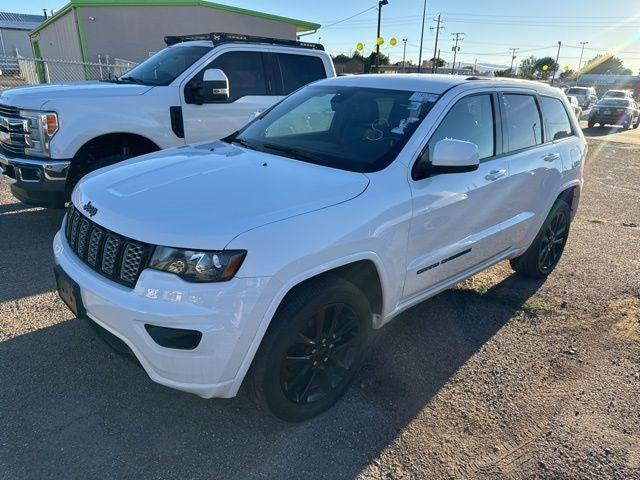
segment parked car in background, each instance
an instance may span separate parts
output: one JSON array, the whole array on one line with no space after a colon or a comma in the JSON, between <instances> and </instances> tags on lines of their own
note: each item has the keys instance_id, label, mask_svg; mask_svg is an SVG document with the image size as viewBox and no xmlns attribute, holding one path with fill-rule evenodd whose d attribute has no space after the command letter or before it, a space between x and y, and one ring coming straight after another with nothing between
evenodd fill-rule
<instances>
[{"instance_id":1,"label":"parked car in background","mask_svg":"<svg viewBox=\"0 0 640 480\"><path fill-rule=\"evenodd\" d=\"M587 109L597 102L598 98L595 89L592 87L570 87L566 92L566 96L574 96L578 101L580 108Z\"/></svg>"},{"instance_id":2,"label":"parked car in background","mask_svg":"<svg viewBox=\"0 0 640 480\"><path fill-rule=\"evenodd\" d=\"M632 92L628 90L608 90L603 96L603 98L625 98L632 99Z\"/></svg>"},{"instance_id":3,"label":"parked car in background","mask_svg":"<svg viewBox=\"0 0 640 480\"><path fill-rule=\"evenodd\" d=\"M255 116L301 86L319 79L336 76L330 56L317 44L239 35L215 34L166 37L167 47L120 77L103 82L86 82L78 84L37 86L4 91L0 96L0 170L15 182L10 186L14 196L27 203L50 207L62 207L78 180L95 169L152 151L226 136L242 127Z\"/></svg>"},{"instance_id":4,"label":"parked car in background","mask_svg":"<svg viewBox=\"0 0 640 480\"><path fill-rule=\"evenodd\" d=\"M582 115L583 111L579 104L579 103L576 97L572 95L568 95L570 96L567 96L569 103L577 119L579 120Z\"/></svg>"},{"instance_id":5,"label":"parked car in background","mask_svg":"<svg viewBox=\"0 0 640 480\"><path fill-rule=\"evenodd\" d=\"M632 99L626 98L603 98L591 109L588 119L588 124L589 128L593 128L597 124L602 127L606 125L620 125L625 129L632 127L637 128L640 123L640 114L637 103Z\"/></svg>"},{"instance_id":6,"label":"parked car in background","mask_svg":"<svg viewBox=\"0 0 640 480\"><path fill-rule=\"evenodd\" d=\"M221 140L145 155L85 175L73 191L72 203L54 240L55 268L59 294L77 317L86 316L104 335L131 350L153 381L205 397L234 397L246 375L259 403L282 420L301 421L327 409L342 396L369 350L369 335L406 309L507 258L518 274L543 279L552 272L561 257L580 197L586 142L563 93L542 83L443 75L368 75L330 78L298 90L238 132Z\"/></svg>"}]
</instances>

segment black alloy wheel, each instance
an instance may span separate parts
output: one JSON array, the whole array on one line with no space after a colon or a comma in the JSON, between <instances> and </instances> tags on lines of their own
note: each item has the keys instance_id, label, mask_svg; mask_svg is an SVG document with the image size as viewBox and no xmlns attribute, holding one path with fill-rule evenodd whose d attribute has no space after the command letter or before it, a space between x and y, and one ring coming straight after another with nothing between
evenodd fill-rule
<instances>
[{"instance_id":1,"label":"black alloy wheel","mask_svg":"<svg viewBox=\"0 0 640 480\"><path fill-rule=\"evenodd\" d=\"M297 286L285 298L277 311L254 359L248 381L259 407L280 419L292 422L307 420L325 411L341 398L348 388L366 356L372 325L372 313L368 299L360 289L346 279L331 275L326 275Z\"/></svg>"},{"instance_id":2,"label":"black alloy wheel","mask_svg":"<svg viewBox=\"0 0 640 480\"><path fill-rule=\"evenodd\" d=\"M569 226L569 221L565 210L559 209L546 225L545 231L543 231L539 247L538 256L539 268L542 273L548 273L554 268L559 260L566 243Z\"/></svg>"},{"instance_id":3,"label":"black alloy wheel","mask_svg":"<svg viewBox=\"0 0 640 480\"><path fill-rule=\"evenodd\" d=\"M325 306L296 333L290 339L290 344L282 361L280 374L281 388L288 399L297 404L311 403L330 396L346 377L356 358L359 336L359 324L355 312L348 306L342 303Z\"/></svg>"}]
</instances>

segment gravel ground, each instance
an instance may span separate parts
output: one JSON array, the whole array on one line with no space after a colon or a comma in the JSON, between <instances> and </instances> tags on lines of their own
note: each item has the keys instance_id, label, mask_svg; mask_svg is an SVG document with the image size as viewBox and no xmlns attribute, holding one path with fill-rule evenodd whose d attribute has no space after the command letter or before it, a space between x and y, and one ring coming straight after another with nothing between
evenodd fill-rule
<instances>
[{"instance_id":1,"label":"gravel ground","mask_svg":"<svg viewBox=\"0 0 640 480\"><path fill-rule=\"evenodd\" d=\"M84 478L308 478L349 479L409 478L520 479L640 479L640 219L640 131L603 131L590 132L608 141L592 139L582 202L562 263L545 283L517 279L504 263L404 313L379 334L368 363L345 398L320 418L298 425L284 424L258 414L244 391L233 400L205 400L156 385L130 361L115 354L95 337L84 321L74 319L53 290L51 240L63 214L26 207L11 198L5 180L0 181L0 395L0 479Z\"/></svg>"}]
</instances>

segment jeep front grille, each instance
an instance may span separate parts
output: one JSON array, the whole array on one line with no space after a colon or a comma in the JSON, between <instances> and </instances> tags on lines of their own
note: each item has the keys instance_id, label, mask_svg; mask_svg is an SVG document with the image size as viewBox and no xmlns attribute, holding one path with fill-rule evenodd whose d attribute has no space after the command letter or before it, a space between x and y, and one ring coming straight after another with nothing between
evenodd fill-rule
<instances>
[{"instance_id":1,"label":"jeep front grille","mask_svg":"<svg viewBox=\"0 0 640 480\"><path fill-rule=\"evenodd\" d=\"M81 260L91 268L109 279L128 287L134 287L142 270L146 267L154 246L128 238L106 229L93 222L72 205L68 210L65 228L65 236L70 247Z\"/></svg>"}]
</instances>

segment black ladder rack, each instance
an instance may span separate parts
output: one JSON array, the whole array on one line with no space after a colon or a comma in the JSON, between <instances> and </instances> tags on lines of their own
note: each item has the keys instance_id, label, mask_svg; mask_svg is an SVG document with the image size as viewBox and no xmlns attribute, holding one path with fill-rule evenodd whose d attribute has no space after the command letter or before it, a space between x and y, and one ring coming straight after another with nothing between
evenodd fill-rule
<instances>
[{"instance_id":1,"label":"black ladder rack","mask_svg":"<svg viewBox=\"0 0 640 480\"><path fill-rule=\"evenodd\" d=\"M324 47L320 44L293 40L280 39L240 34L217 32L210 33L173 36L165 36L164 40L168 47L181 42L194 41L210 41L215 45L227 43L255 43L286 46L324 51Z\"/></svg>"}]
</instances>

